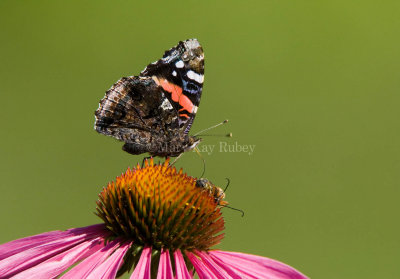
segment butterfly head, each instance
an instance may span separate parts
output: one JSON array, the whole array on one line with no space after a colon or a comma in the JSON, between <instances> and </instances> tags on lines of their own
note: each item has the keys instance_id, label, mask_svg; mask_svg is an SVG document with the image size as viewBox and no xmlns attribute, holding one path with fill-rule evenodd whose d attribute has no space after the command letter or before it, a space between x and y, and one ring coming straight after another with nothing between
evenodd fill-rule
<instances>
[{"instance_id":1,"label":"butterfly head","mask_svg":"<svg viewBox=\"0 0 400 279\"><path fill-rule=\"evenodd\" d=\"M200 143L202 139L200 138L198 138L194 136L189 136L188 138L188 142L187 146L189 146L184 150L187 151L194 149L199 143Z\"/></svg>"}]
</instances>

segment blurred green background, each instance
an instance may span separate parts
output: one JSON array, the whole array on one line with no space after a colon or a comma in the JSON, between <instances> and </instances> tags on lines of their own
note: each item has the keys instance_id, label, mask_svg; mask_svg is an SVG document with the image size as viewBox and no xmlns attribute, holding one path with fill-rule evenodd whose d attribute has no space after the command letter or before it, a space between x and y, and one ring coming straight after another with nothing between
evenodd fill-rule
<instances>
[{"instance_id":1,"label":"blurred green background","mask_svg":"<svg viewBox=\"0 0 400 279\"><path fill-rule=\"evenodd\" d=\"M203 144L216 146L212 154L202 153L206 160L206 177L222 187L227 176L232 181L226 196L231 206L245 210L246 216L225 208L226 237L218 248L267 256L288 263L313 278L400 278L399 180L400 154L399 108L400 68L400 1L394 1L125 1L2 1L0 5L0 72L1 116L0 163L1 185L0 208L2 223L0 243L45 231L90 225L101 221L93 213L98 192L107 182L142 160L143 156L132 156L121 151L122 143L93 131L94 112L105 92L119 77L137 74L180 40L197 37L205 50L206 73L202 100L192 133L226 119L230 120L229 125L213 130L213 134L233 133L234 138L206 137ZM203 165L197 154L189 152L176 164L194 177L201 174ZM256 145L252 155L242 152L220 152L219 143Z\"/></svg>"}]
</instances>

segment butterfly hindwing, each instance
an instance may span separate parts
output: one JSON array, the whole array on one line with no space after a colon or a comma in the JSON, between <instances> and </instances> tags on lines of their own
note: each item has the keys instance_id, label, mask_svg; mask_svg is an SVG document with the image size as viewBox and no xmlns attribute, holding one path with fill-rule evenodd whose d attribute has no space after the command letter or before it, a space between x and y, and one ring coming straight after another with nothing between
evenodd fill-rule
<instances>
[{"instance_id":1,"label":"butterfly hindwing","mask_svg":"<svg viewBox=\"0 0 400 279\"><path fill-rule=\"evenodd\" d=\"M161 93L158 87L151 78L127 77L129 78L122 78L107 91L106 95L100 102L99 108L96 112L96 122L95 127L98 132L115 137L119 140L126 142L144 142L154 133L158 132L161 128L157 120L158 108L161 101Z\"/></svg>"}]
</instances>

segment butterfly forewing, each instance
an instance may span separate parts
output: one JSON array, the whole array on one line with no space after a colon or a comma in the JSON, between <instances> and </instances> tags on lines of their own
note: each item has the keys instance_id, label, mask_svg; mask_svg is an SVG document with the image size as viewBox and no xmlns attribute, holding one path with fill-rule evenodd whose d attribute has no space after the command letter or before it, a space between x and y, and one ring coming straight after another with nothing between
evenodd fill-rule
<instances>
[{"instance_id":1,"label":"butterfly forewing","mask_svg":"<svg viewBox=\"0 0 400 279\"><path fill-rule=\"evenodd\" d=\"M194 39L181 42L175 47L165 52L163 58L149 65L142 71L141 76L151 76L160 87L165 91L166 95L176 112L179 118L179 126L183 128L185 133L188 133L197 111L200 101L204 77L204 55L203 50L197 40Z\"/></svg>"}]
</instances>

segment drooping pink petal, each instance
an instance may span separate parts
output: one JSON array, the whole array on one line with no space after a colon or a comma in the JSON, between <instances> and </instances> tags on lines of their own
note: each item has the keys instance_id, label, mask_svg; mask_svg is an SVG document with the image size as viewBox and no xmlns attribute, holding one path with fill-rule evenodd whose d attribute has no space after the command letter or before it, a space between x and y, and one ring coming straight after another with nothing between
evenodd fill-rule
<instances>
[{"instance_id":1,"label":"drooping pink petal","mask_svg":"<svg viewBox=\"0 0 400 279\"><path fill-rule=\"evenodd\" d=\"M211 259L206 253L202 252L200 252L196 253L199 255L200 259L193 254L189 252L186 252L186 254L192 263L195 269L200 278L200 279L205 278L215 278L228 279L232 278L228 273Z\"/></svg>"},{"instance_id":2,"label":"drooping pink petal","mask_svg":"<svg viewBox=\"0 0 400 279\"><path fill-rule=\"evenodd\" d=\"M29 249L33 247L59 239L66 237L66 236L83 234L92 235L90 234L102 235L106 233L104 229L104 224L98 224L81 228L71 229L64 231L53 231L40 234L19 239L5 243L0 246L0 260Z\"/></svg>"},{"instance_id":3,"label":"drooping pink petal","mask_svg":"<svg viewBox=\"0 0 400 279\"><path fill-rule=\"evenodd\" d=\"M211 278L224 279L228 279L230 278L226 273L225 271L221 269L216 266L213 268L207 265L193 254L189 252L186 252L186 254L190 260L194 267L200 279L207 279Z\"/></svg>"},{"instance_id":4,"label":"drooping pink petal","mask_svg":"<svg viewBox=\"0 0 400 279\"><path fill-rule=\"evenodd\" d=\"M90 235L94 234L95 235L100 235L109 234L109 231L108 231L103 223L99 223L101 224L97 224L84 227L74 228L69 229L65 231L65 232L69 234L80 235L85 234Z\"/></svg>"},{"instance_id":5,"label":"drooping pink petal","mask_svg":"<svg viewBox=\"0 0 400 279\"><path fill-rule=\"evenodd\" d=\"M45 279L52 278L57 276L63 272L69 267L75 263L87 257L88 255L93 253L102 248L104 240L103 238L98 238L91 241L84 242L49 259L12 277L15 279Z\"/></svg>"},{"instance_id":6,"label":"drooping pink petal","mask_svg":"<svg viewBox=\"0 0 400 279\"><path fill-rule=\"evenodd\" d=\"M170 257L168 250L163 250L161 253L159 262L157 279L174 279L174 278Z\"/></svg>"},{"instance_id":7,"label":"drooping pink petal","mask_svg":"<svg viewBox=\"0 0 400 279\"><path fill-rule=\"evenodd\" d=\"M51 236L57 236L49 242L40 241L41 244L27 245L27 242L22 240L14 242L13 246L19 253L13 253L0 261L0 278L9 277L36 265L81 243L95 238L99 236L99 234L105 234L104 231L99 231L99 225L95 225L84 228L72 229L65 232L51 234L46 234L45 238ZM15 246L19 244L24 246L23 250ZM39 238L34 238L32 239L36 240Z\"/></svg>"},{"instance_id":8,"label":"drooping pink petal","mask_svg":"<svg viewBox=\"0 0 400 279\"><path fill-rule=\"evenodd\" d=\"M105 246L101 249L91 255L63 275L60 279L66 279L85 278L98 266L103 263L114 250L118 248L121 242L121 241L117 239L110 242Z\"/></svg>"},{"instance_id":9,"label":"drooping pink petal","mask_svg":"<svg viewBox=\"0 0 400 279\"><path fill-rule=\"evenodd\" d=\"M295 269L278 261L263 257L248 254L233 252L228 252L216 250L217 251L210 251L209 254L216 264L225 269L228 273L232 270L241 274L245 274L245 278L251 278L258 279L262 278L269 279L307 279L307 277ZM202 256L201 252L199 255Z\"/></svg>"},{"instance_id":10,"label":"drooping pink petal","mask_svg":"<svg viewBox=\"0 0 400 279\"><path fill-rule=\"evenodd\" d=\"M143 250L138 263L135 268L134 271L131 276L130 279L150 279L151 277L151 248L146 246Z\"/></svg>"},{"instance_id":11,"label":"drooping pink petal","mask_svg":"<svg viewBox=\"0 0 400 279\"><path fill-rule=\"evenodd\" d=\"M221 263L223 266L224 271L231 277L227 277L227 278L240 279L244 278L245 274L242 273L237 270L234 269L227 265L223 265L223 264L219 259L215 260L211 258L209 254L205 252L197 252L197 253L200 257L208 266L212 266L214 267L219 266L218 272L221 268Z\"/></svg>"},{"instance_id":12,"label":"drooping pink petal","mask_svg":"<svg viewBox=\"0 0 400 279\"><path fill-rule=\"evenodd\" d=\"M86 278L89 279L113 279L115 278L117 273L123 262L123 259L125 254L129 248L131 244L131 242L126 242L116 249L113 254L109 257L102 263L95 268Z\"/></svg>"},{"instance_id":13,"label":"drooping pink petal","mask_svg":"<svg viewBox=\"0 0 400 279\"><path fill-rule=\"evenodd\" d=\"M185 261L182 255L180 250L176 250L174 253L174 257L176 269L176 279L190 279L194 277L189 273Z\"/></svg>"},{"instance_id":14,"label":"drooping pink petal","mask_svg":"<svg viewBox=\"0 0 400 279\"><path fill-rule=\"evenodd\" d=\"M5 243L0 246L0 260L8 257L38 245L58 239L60 235L65 235L65 232L61 231L51 231L53 232L48 232L41 234L19 239Z\"/></svg>"}]
</instances>

